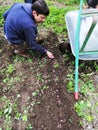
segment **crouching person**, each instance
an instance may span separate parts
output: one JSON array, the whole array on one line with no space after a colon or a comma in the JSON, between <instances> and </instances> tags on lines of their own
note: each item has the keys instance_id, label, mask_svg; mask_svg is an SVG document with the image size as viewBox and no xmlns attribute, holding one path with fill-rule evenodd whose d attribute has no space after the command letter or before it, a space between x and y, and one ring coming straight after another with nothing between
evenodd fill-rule
<instances>
[{"instance_id":1,"label":"crouching person","mask_svg":"<svg viewBox=\"0 0 98 130\"><path fill-rule=\"evenodd\" d=\"M49 51L41 45L37 43L36 39L37 35L37 24L45 21L46 18L49 14L49 10L47 5L45 1L43 0L37 0L34 4L18 3L14 4L11 8L4 13L3 16L5 20L4 27L5 38L7 39L8 43L13 46L13 45L18 46L22 45L22 47L25 41L27 45L27 49L29 47L30 49L38 51L40 53L45 54L50 58L54 58L54 55ZM23 53L21 53L25 51L20 49L18 50L14 50L14 53L19 54L25 57L27 56Z\"/></svg>"}]
</instances>

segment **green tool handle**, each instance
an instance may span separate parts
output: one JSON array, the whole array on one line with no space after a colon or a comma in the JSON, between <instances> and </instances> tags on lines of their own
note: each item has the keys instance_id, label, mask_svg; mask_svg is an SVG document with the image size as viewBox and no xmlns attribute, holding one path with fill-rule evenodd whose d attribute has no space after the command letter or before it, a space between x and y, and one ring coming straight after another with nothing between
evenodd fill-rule
<instances>
[{"instance_id":1,"label":"green tool handle","mask_svg":"<svg viewBox=\"0 0 98 130\"><path fill-rule=\"evenodd\" d=\"M75 95L74 95L76 100L78 100L78 68L79 60L78 62L79 58L79 38L80 32L81 18L82 10L83 0L80 0L80 7L78 15L78 19L77 23L76 34L75 41L76 39L76 52L75 65Z\"/></svg>"},{"instance_id":2,"label":"green tool handle","mask_svg":"<svg viewBox=\"0 0 98 130\"><path fill-rule=\"evenodd\" d=\"M90 28L85 39L81 48L79 52L79 53L84 52L84 49L93 31L97 23L97 21L96 16L93 16L93 20Z\"/></svg>"}]
</instances>

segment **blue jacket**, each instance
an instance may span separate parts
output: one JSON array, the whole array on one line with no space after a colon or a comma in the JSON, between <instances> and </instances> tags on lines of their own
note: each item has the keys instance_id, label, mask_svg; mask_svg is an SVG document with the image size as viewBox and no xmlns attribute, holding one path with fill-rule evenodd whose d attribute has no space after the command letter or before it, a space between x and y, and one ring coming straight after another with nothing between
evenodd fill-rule
<instances>
[{"instance_id":1,"label":"blue jacket","mask_svg":"<svg viewBox=\"0 0 98 130\"><path fill-rule=\"evenodd\" d=\"M4 29L4 33L5 33L7 38L10 43L15 44L20 44L24 42L25 40L28 45L29 43L29 47L34 50L36 50L41 53L46 53L46 49L40 45L36 42L37 33L37 29L33 15L32 16L31 4L21 3L17 3L15 4L7 11L3 14L3 16L5 20Z\"/></svg>"}]
</instances>

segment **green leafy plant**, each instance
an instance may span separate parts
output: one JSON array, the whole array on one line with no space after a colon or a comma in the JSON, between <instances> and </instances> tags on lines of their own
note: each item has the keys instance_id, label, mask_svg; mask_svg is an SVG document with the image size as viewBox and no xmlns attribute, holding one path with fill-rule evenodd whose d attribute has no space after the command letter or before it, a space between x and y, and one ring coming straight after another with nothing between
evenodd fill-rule
<instances>
[{"instance_id":1,"label":"green leafy plant","mask_svg":"<svg viewBox=\"0 0 98 130\"><path fill-rule=\"evenodd\" d=\"M33 92L32 95L33 96L37 96L39 94L39 90L37 90Z\"/></svg>"},{"instance_id":2,"label":"green leafy plant","mask_svg":"<svg viewBox=\"0 0 98 130\"><path fill-rule=\"evenodd\" d=\"M36 75L36 79L42 82L44 82L44 78L43 80L42 75L41 73L37 73Z\"/></svg>"},{"instance_id":3,"label":"green leafy plant","mask_svg":"<svg viewBox=\"0 0 98 130\"><path fill-rule=\"evenodd\" d=\"M25 114L22 115L22 120L25 122L27 122L27 115Z\"/></svg>"},{"instance_id":4,"label":"green leafy plant","mask_svg":"<svg viewBox=\"0 0 98 130\"><path fill-rule=\"evenodd\" d=\"M55 68L59 68L60 64L57 62L55 62L53 66Z\"/></svg>"},{"instance_id":5,"label":"green leafy plant","mask_svg":"<svg viewBox=\"0 0 98 130\"><path fill-rule=\"evenodd\" d=\"M3 26L4 22L3 14L6 10L10 8L10 4L9 6L0 6L0 26Z\"/></svg>"},{"instance_id":6,"label":"green leafy plant","mask_svg":"<svg viewBox=\"0 0 98 130\"><path fill-rule=\"evenodd\" d=\"M66 34L64 33L68 30L66 30L65 15L68 11L77 8L75 7L65 7L67 8L63 7L62 8L58 7L54 7L53 4L49 6L50 10L50 13L46 20L43 24L43 26L47 27L48 28L52 28L50 29L54 31L54 33L59 34L61 33Z\"/></svg>"},{"instance_id":7,"label":"green leafy plant","mask_svg":"<svg viewBox=\"0 0 98 130\"><path fill-rule=\"evenodd\" d=\"M33 128L31 124L28 124L27 128L25 129L28 130L33 130Z\"/></svg>"},{"instance_id":8,"label":"green leafy plant","mask_svg":"<svg viewBox=\"0 0 98 130\"><path fill-rule=\"evenodd\" d=\"M85 101L81 100L81 101L76 102L74 106L75 106L75 109L78 115L79 116L90 122L93 120L93 115L91 115L88 111L89 108L91 108L91 103L89 101Z\"/></svg>"},{"instance_id":9,"label":"green leafy plant","mask_svg":"<svg viewBox=\"0 0 98 130\"><path fill-rule=\"evenodd\" d=\"M44 85L43 87L42 85L42 90L47 90L45 89L50 88L46 85Z\"/></svg>"},{"instance_id":10,"label":"green leafy plant","mask_svg":"<svg viewBox=\"0 0 98 130\"><path fill-rule=\"evenodd\" d=\"M69 0L71 1L67 0L65 2L66 5L71 5L69 6L74 5L79 5L79 1L75 0Z\"/></svg>"},{"instance_id":11,"label":"green leafy plant","mask_svg":"<svg viewBox=\"0 0 98 130\"><path fill-rule=\"evenodd\" d=\"M6 71L7 74L12 74L13 72L14 70L15 72L15 68L14 64L9 64Z\"/></svg>"},{"instance_id":12,"label":"green leafy plant","mask_svg":"<svg viewBox=\"0 0 98 130\"><path fill-rule=\"evenodd\" d=\"M67 88L68 93L69 92L73 92L74 90L74 78L72 74L69 74L67 75L68 79L67 86L66 85Z\"/></svg>"},{"instance_id":13,"label":"green leafy plant","mask_svg":"<svg viewBox=\"0 0 98 130\"><path fill-rule=\"evenodd\" d=\"M84 93L85 97L87 93L90 92L94 92L94 86L92 81L90 81L92 80L88 81L82 85L80 90L83 95Z\"/></svg>"}]
</instances>

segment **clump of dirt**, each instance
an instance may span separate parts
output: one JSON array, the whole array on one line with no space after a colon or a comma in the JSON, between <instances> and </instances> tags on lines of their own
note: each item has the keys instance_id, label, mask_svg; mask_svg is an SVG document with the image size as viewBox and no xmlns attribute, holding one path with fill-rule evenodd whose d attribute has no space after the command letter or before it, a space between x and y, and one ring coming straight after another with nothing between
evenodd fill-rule
<instances>
[{"instance_id":1,"label":"clump of dirt","mask_svg":"<svg viewBox=\"0 0 98 130\"><path fill-rule=\"evenodd\" d=\"M30 58L23 58L19 56L13 54L4 38L0 36L0 71L1 69L0 76L0 97L4 96L4 95L9 99L11 103L17 103L17 111L22 114L21 115L19 119L16 119L15 111L13 108L11 115L11 122L10 127L14 130L23 130L27 129L33 130L82 130L82 128L79 124L79 118L76 113L74 109L74 105L75 101L72 93L67 92L67 80L68 71L70 71L70 69L71 61L75 59L74 58L68 51L67 53L69 56L69 60L65 64L62 54L59 49L59 44L60 44L56 35L52 32L48 32L47 37L48 38L43 39L43 46L44 46L54 53L55 59L52 60L35 52L29 52L30 54ZM10 64L14 64L15 68L15 69L8 77L9 79L5 82L3 80L7 78L7 73L5 70L8 66ZM0 119L0 124L1 128L5 129L6 125L4 123L4 118ZM23 121L22 117L25 113L28 117L26 121ZM2 108L2 103L1 106ZM31 125L31 129L30 128Z\"/></svg>"}]
</instances>

